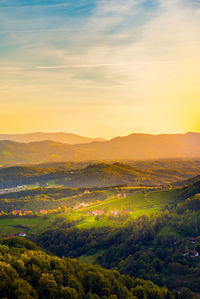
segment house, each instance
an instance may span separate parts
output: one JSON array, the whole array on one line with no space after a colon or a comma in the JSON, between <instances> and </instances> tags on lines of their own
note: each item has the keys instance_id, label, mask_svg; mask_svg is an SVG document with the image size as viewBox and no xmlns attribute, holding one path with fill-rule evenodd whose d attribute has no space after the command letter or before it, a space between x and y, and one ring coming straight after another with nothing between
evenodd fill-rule
<instances>
[{"instance_id":1,"label":"house","mask_svg":"<svg viewBox=\"0 0 200 299\"><path fill-rule=\"evenodd\" d=\"M199 253L195 250L191 250L190 252L190 256L193 257L198 257L199 255Z\"/></svg>"},{"instance_id":2,"label":"house","mask_svg":"<svg viewBox=\"0 0 200 299\"><path fill-rule=\"evenodd\" d=\"M111 210L110 213L111 214L115 216L119 214L119 211L117 210Z\"/></svg>"},{"instance_id":3,"label":"house","mask_svg":"<svg viewBox=\"0 0 200 299\"><path fill-rule=\"evenodd\" d=\"M13 234L9 234L11 235L7 235L5 236L6 238L15 237L15 235Z\"/></svg>"},{"instance_id":4,"label":"house","mask_svg":"<svg viewBox=\"0 0 200 299\"><path fill-rule=\"evenodd\" d=\"M16 210L12 211L12 214L17 215L21 215L21 210Z\"/></svg>"},{"instance_id":5,"label":"house","mask_svg":"<svg viewBox=\"0 0 200 299\"><path fill-rule=\"evenodd\" d=\"M195 244L196 240L196 238L192 237L191 237L188 239L191 244Z\"/></svg>"},{"instance_id":6,"label":"house","mask_svg":"<svg viewBox=\"0 0 200 299\"><path fill-rule=\"evenodd\" d=\"M19 185L16 187L19 189L23 189L23 186Z\"/></svg>"},{"instance_id":7,"label":"house","mask_svg":"<svg viewBox=\"0 0 200 299\"><path fill-rule=\"evenodd\" d=\"M74 210L78 209L82 207L87 207L88 205L88 203L83 203L85 202L78 204L72 209Z\"/></svg>"},{"instance_id":8,"label":"house","mask_svg":"<svg viewBox=\"0 0 200 299\"><path fill-rule=\"evenodd\" d=\"M40 210L40 213L43 214L47 214L47 210Z\"/></svg>"},{"instance_id":9,"label":"house","mask_svg":"<svg viewBox=\"0 0 200 299\"><path fill-rule=\"evenodd\" d=\"M82 206L85 207L89 206L88 203L81 203Z\"/></svg>"},{"instance_id":10,"label":"house","mask_svg":"<svg viewBox=\"0 0 200 299\"><path fill-rule=\"evenodd\" d=\"M126 193L118 193L117 196L118 197L122 198L126 198Z\"/></svg>"},{"instance_id":11,"label":"house","mask_svg":"<svg viewBox=\"0 0 200 299\"><path fill-rule=\"evenodd\" d=\"M86 190L85 189L84 194L89 194L90 192L90 190Z\"/></svg>"},{"instance_id":12,"label":"house","mask_svg":"<svg viewBox=\"0 0 200 299\"><path fill-rule=\"evenodd\" d=\"M23 215L28 215L32 214L32 211L24 211Z\"/></svg>"},{"instance_id":13,"label":"house","mask_svg":"<svg viewBox=\"0 0 200 299\"><path fill-rule=\"evenodd\" d=\"M81 206L81 204L77 204L73 209L74 210L76 210L80 208Z\"/></svg>"},{"instance_id":14,"label":"house","mask_svg":"<svg viewBox=\"0 0 200 299\"><path fill-rule=\"evenodd\" d=\"M17 235L20 237L26 237L26 233L25 232L21 232Z\"/></svg>"},{"instance_id":15,"label":"house","mask_svg":"<svg viewBox=\"0 0 200 299\"><path fill-rule=\"evenodd\" d=\"M95 210L91 212L91 215L95 215L95 216L99 215L103 215L104 213L104 211L102 210Z\"/></svg>"}]
</instances>

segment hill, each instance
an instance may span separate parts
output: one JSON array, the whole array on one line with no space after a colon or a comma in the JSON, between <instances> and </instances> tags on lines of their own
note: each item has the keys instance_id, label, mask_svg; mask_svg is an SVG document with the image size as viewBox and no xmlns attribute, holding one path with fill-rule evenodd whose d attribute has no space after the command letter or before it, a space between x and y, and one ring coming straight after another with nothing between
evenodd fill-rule
<instances>
[{"instance_id":1,"label":"hill","mask_svg":"<svg viewBox=\"0 0 200 299\"><path fill-rule=\"evenodd\" d=\"M53 227L42 232L41 234L33 236L33 240L39 245L57 255L69 257L78 258L82 261L97 264L107 268L117 269L123 274L128 274L134 277L139 277L143 279L151 280L160 286L164 285L171 289L175 288L178 290L184 287L190 288L198 294L200 290L200 285L199 272L200 260L199 255L195 257L191 254L195 251L200 252L200 240L199 236L200 230L200 216L199 211L187 210L180 214L175 211L171 213L167 210L156 215L143 215L135 219L129 219L124 223L117 226L86 227L81 229L76 227L65 227L63 223L58 224Z\"/></svg>"},{"instance_id":2,"label":"hill","mask_svg":"<svg viewBox=\"0 0 200 299\"><path fill-rule=\"evenodd\" d=\"M35 133L19 134L0 134L0 140L9 140L17 142L24 143L37 142L50 140L56 142L58 142L66 144L74 144L89 143L95 141L105 141L105 139L101 138L91 138L85 137L70 133L64 133L62 132L56 133L55 133L33 132Z\"/></svg>"},{"instance_id":3,"label":"hill","mask_svg":"<svg viewBox=\"0 0 200 299\"><path fill-rule=\"evenodd\" d=\"M90 159L95 159L98 157L99 160L103 159L108 160L126 160L130 159L134 160L145 159L177 158L194 157L200 157L200 133L188 133L184 134L161 135L139 134L132 134L128 136L122 137L118 137L108 141L102 143L96 142L89 144L77 145L75 149L90 153Z\"/></svg>"},{"instance_id":4,"label":"hill","mask_svg":"<svg viewBox=\"0 0 200 299\"><path fill-rule=\"evenodd\" d=\"M0 141L0 164L4 166L7 165L12 165L32 163L45 163L55 161L70 161L89 160L89 156L80 151L75 149L72 145L64 144L52 141L46 141L26 143L19 143L11 141Z\"/></svg>"},{"instance_id":5,"label":"hill","mask_svg":"<svg viewBox=\"0 0 200 299\"><path fill-rule=\"evenodd\" d=\"M124 299L133 298L137 298L138 292L144 294L145 298L154 298L173 299L175 294L177 299L181 298L177 292L172 293L165 288L160 288L151 282L138 279L134 279L129 276L122 275L117 271L103 269L102 267L83 264L74 259L59 258L55 256L47 254L39 248L33 243L22 238L16 238L4 239L0 238L0 252L1 256L0 267L1 279L0 290L1 298L53 298L83 299L90 298L114 298ZM190 291L191 298L194 297ZM189 297L184 298L189 299Z\"/></svg>"},{"instance_id":6,"label":"hill","mask_svg":"<svg viewBox=\"0 0 200 299\"><path fill-rule=\"evenodd\" d=\"M200 133L189 133L185 134L163 135L134 134L124 137L118 137L109 141L95 142L73 145L60 143L53 141L46 141L26 143L19 143L11 141L0 141L0 165L13 165L27 163L45 163L55 161L77 161L98 160L98 161L107 160L111 161L122 160L159 159L168 158L189 158L200 157Z\"/></svg>"},{"instance_id":7,"label":"hill","mask_svg":"<svg viewBox=\"0 0 200 299\"><path fill-rule=\"evenodd\" d=\"M184 187L181 192L181 198L184 199L188 199L186 198L191 197L195 195L196 194L200 193L200 177L199 180L195 181L193 181L195 182L189 185Z\"/></svg>"},{"instance_id":8,"label":"hill","mask_svg":"<svg viewBox=\"0 0 200 299\"><path fill-rule=\"evenodd\" d=\"M172 184L174 187L182 187L190 185L195 183L199 181L200 181L200 175L196 175L198 176L195 176L191 178L184 180L176 182Z\"/></svg>"},{"instance_id":9,"label":"hill","mask_svg":"<svg viewBox=\"0 0 200 299\"><path fill-rule=\"evenodd\" d=\"M153 168L149 165L150 168L141 168L122 163L92 163L90 164L85 162L73 163L58 163L42 164L34 166L18 166L3 168L0 169L0 188L14 187L18 185L30 184L45 185L43 184L54 185L62 185L66 187L102 187L123 184L135 186L136 185L166 185L178 181L193 177L195 175L200 173L200 166L197 167L196 162L188 161L188 164L180 168L161 168Z\"/></svg>"}]
</instances>

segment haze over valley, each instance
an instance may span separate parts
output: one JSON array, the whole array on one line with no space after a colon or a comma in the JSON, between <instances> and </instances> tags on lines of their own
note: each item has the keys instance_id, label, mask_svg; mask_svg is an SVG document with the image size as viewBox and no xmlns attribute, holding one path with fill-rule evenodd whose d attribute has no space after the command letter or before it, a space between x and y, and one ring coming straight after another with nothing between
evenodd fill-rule
<instances>
[{"instance_id":1,"label":"haze over valley","mask_svg":"<svg viewBox=\"0 0 200 299\"><path fill-rule=\"evenodd\" d=\"M200 66L200 0L194 0L35 0L0 0L0 234L0 299L200 299Z\"/></svg>"},{"instance_id":2,"label":"haze over valley","mask_svg":"<svg viewBox=\"0 0 200 299\"><path fill-rule=\"evenodd\" d=\"M35 136L38 134L29 135L28 138L31 142L27 143L15 142L11 140L4 140L0 141L0 163L2 166L28 163L41 163L55 161L89 161L87 160L105 161L157 159L168 158L200 158L200 133L188 133L184 134L159 135L139 134L133 134L123 137L117 137L107 141L88 141L86 137L86 143L80 144L80 138L84 141L84 137L77 137L77 141L79 144L67 144L46 139L53 135L40 134L41 141L35 142ZM54 134L55 140L60 140L59 135Z\"/></svg>"}]
</instances>

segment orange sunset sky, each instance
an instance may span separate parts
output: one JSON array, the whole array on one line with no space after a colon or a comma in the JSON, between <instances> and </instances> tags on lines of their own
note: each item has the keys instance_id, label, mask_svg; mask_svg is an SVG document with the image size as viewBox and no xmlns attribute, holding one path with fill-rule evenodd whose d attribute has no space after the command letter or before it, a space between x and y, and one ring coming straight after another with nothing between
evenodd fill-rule
<instances>
[{"instance_id":1,"label":"orange sunset sky","mask_svg":"<svg viewBox=\"0 0 200 299\"><path fill-rule=\"evenodd\" d=\"M127 135L134 132L156 133L180 133L190 131L200 131L200 3L196 0L152 0L148 1L136 0L106 0L48 1L2 0L0 4L0 99L1 103L0 120L1 133L21 133L37 131L62 131L75 133L86 136L110 138L119 135Z\"/></svg>"}]
</instances>

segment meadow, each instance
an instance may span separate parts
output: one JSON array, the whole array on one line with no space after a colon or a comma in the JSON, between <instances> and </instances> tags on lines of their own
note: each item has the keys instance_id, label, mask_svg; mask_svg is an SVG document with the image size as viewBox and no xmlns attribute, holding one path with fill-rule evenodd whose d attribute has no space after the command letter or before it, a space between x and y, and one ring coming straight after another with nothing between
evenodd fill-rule
<instances>
[{"instance_id":1,"label":"meadow","mask_svg":"<svg viewBox=\"0 0 200 299\"><path fill-rule=\"evenodd\" d=\"M0 235L5 236L3 235L17 234L20 232L25 232L28 234L27 235L31 233L38 233L50 226L55 216L48 217L38 216L28 216L26 217L22 216L10 217L6 216L8 217L1 217L0 220Z\"/></svg>"},{"instance_id":2,"label":"meadow","mask_svg":"<svg viewBox=\"0 0 200 299\"><path fill-rule=\"evenodd\" d=\"M57 218L62 217L68 222L74 222L74 225L81 229L89 228L93 227L114 226L125 223L127 220L136 218L142 215L147 215L161 212L164 208L173 204L177 199L178 191L172 190L155 191L146 193L140 191L132 194L134 188L121 188L121 192L126 192L127 197L123 198L116 196L116 192L108 190L100 193L102 200L95 200L96 192L91 192L88 194L78 194L73 197L73 205L75 201L77 203L90 200L89 206L80 208L75 211L71 206L65 213L61 212L58 214L51 214L43 216L4 216L0 217L0 235L16 234L22 231L26 232L27 235L40 232L45 229L52 226L53 221ZM104 211L104 214L100 216L91 215L91 211ZM115 216L111 214L111 210L119 211L119 214ZM62 204L64 199L59 199Z\"/></svg>"}]
</instances>

